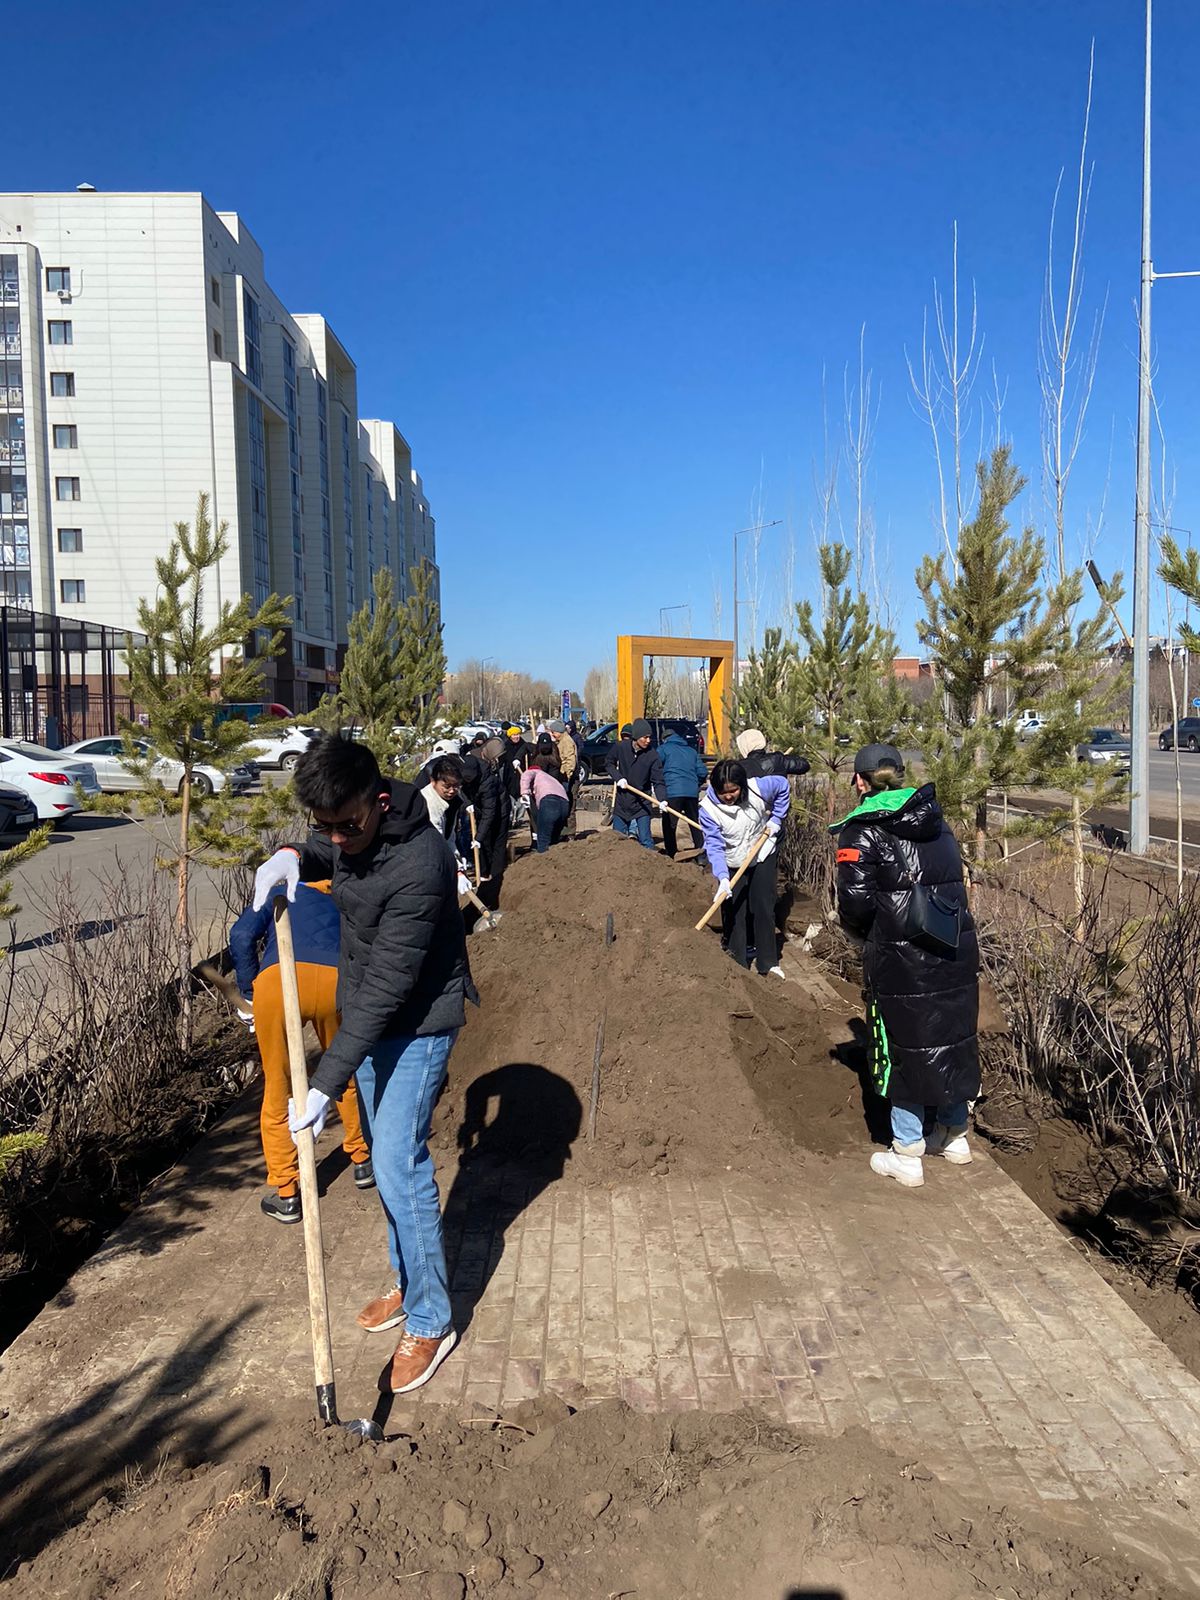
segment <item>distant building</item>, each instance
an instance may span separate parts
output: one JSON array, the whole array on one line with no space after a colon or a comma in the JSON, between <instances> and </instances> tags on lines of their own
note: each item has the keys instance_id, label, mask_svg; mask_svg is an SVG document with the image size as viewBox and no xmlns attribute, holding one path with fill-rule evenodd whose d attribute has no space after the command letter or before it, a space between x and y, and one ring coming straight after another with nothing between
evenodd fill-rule
<instances>
[{"instance_id":1,"label":"distant building","mask_svg":"<svg viewBox=\"0 0 1200 1600\"><path fill-rule=\"evenodd\" d=\"M374 571L389 566L403 597L410 567L424 559L436 567L435 524L408 444L391 422L359 419L356 364L322 316L289 314L265 279L262 251L236 212L216 213L200 193L100 193L0 194L0 602L123 628L136 626L137 599L155 589L154 559L165 552L175 522L192 520L199 490L210 493L214 520L229 523L229 546L211 600L278 592L295 602L285 655L267 665L267 696L302 711L315 705L336 673L351 613L370 596Z\"/></svg>"},{"instance_id":2,"label":"distant building","mask_svg":"<svg viewBox=\"0 0 1200 1600\"><path fill-rule=\"evenodd\" d=\"M933 678L933 664L914 656L895 656L892 662L892 676L900 680L913 681L923 678Z\"/></svg>"}]
</instances>

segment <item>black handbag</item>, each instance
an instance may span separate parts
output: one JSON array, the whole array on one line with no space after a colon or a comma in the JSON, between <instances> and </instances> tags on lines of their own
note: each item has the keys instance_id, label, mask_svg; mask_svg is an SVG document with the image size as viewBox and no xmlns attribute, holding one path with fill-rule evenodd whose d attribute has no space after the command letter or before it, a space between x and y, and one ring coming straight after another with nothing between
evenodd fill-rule
<instances>
[{"instance_id":1,"label":"black handbag","mask_svg":"<svg viewBox=\"0 0 1200 1600\"><path fill-rule=\"evenodd\" d=\"M909 939L922 944L939 954L956 952L960 941L962 908L959 904L949 902L939 897L937 891L919 883L912 885L906 932Z\"/></svg>"}]
</instances>

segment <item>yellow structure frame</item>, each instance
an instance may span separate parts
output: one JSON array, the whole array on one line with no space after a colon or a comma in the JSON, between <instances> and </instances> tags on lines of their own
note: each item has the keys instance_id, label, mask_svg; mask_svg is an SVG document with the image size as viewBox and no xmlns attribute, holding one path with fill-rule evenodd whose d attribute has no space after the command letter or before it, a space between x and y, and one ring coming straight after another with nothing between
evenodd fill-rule
<instances>
[{"instance_id":1,"label":"yellow structure frame","mask_svg":"<svg viewBox=\"0 0 1200 1600\"><path fill-rule=\"evenodd\" d=\"M620 727L644 715L644 665L646 656L704 660L708 662L708 724L706 750L709 754L725 750L728 742L727 704L731 696L734 652L733 642L728 640L628 635L617 638L617 678L618 722Z\"/></svg>"}]
</instances>

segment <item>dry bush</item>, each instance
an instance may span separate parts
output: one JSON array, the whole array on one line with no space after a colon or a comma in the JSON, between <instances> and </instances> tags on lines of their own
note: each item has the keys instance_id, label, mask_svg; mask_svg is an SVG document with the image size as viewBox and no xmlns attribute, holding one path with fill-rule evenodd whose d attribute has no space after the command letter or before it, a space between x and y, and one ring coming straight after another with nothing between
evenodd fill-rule
<instances>
[{"instance_id":1,"label":"dry bush","mask_svg":"<svg viewBox=\"0 0 1200 1600\"><path fill-rule=\"evenodd\" d=\"M833 808L834 798L826 780L806 778L791 780L792 807L779 845L781 877L805 889L819 905L831 910L834 904L836 869L835 861L836 841L829 831L829 824L835 814Z\"/></svg>"},{"instance_id":2,"label":"dry bush","mask_svg":"<svg viewBox=\"0 0 1200 1600\"><path fill-rule=\"evenodd\" d=\"M1003 900L989 906L982 927L985 960L1012 1029L998 1063L1024 1091L1048 1096L1067 1113L1088 1127L1099 1144L1119 1144L1137 1180L1180 1201L1200 1201L1200 1018L1190 1000L1200 980L1200 884L1191 879L1180 900L1165 895L1136 923L1107 915L1102 877L1089 887L1080 938L1074 938L1052 917L1037 918Z\"/></svg>"}]
</instances>

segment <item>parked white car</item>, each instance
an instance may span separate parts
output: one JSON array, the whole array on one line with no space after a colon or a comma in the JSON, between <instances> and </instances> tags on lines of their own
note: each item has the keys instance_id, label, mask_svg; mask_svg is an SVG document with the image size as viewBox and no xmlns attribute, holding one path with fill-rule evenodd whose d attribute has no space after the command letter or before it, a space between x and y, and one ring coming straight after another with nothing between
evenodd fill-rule
<instances>
[{"instance_id":1,"label":"parked white car","mask_svg":"<svg viewBox=\"0 0 1200 1600\"><path fill-rule=\"evenodd\" d=\"M65 756L85 758L92 768L100 789L106 792L120 792L144 787L142 778L130 769L124 741L118 736L79 741L61 753ZM228 783L234 793L245 792L255 780L255 774L251 765L239 765L227 773L207 764L199 764L193 770L193 792L200 797L223 791ZM158 756L150 770L153 777L167 788L180 789L184 773L183 763L165 756ZM139 755L143 760L153 754L151 746L140 739L134 743Z\"/></svg>"},{"instance_id":2,"label":"parked white car","mask_svg":"<svg viewBox=\"0 0 1200 1600\"><path fill-rule=\"evenodd\" d=\"M270 737L254 738L246 747L247 753L258 766L276 767L285 772L292 772L314 738L319 735L319 729L302 725Z\"/></svg>"},{"instance_id":3,"label":"parked white car","mask_svg":"<svg viewBox=\"0 0 1200 1600\"><path fill-rule=\"evenodd\" d=\"M33 802L40 820L61 821L83 808L76 787L86 796L100 792L95 768L88 762L76 759L73 751L55 751L31 742L19 740L0 740L0 781L23 791Z\"/></svg>"}]
</instances>

